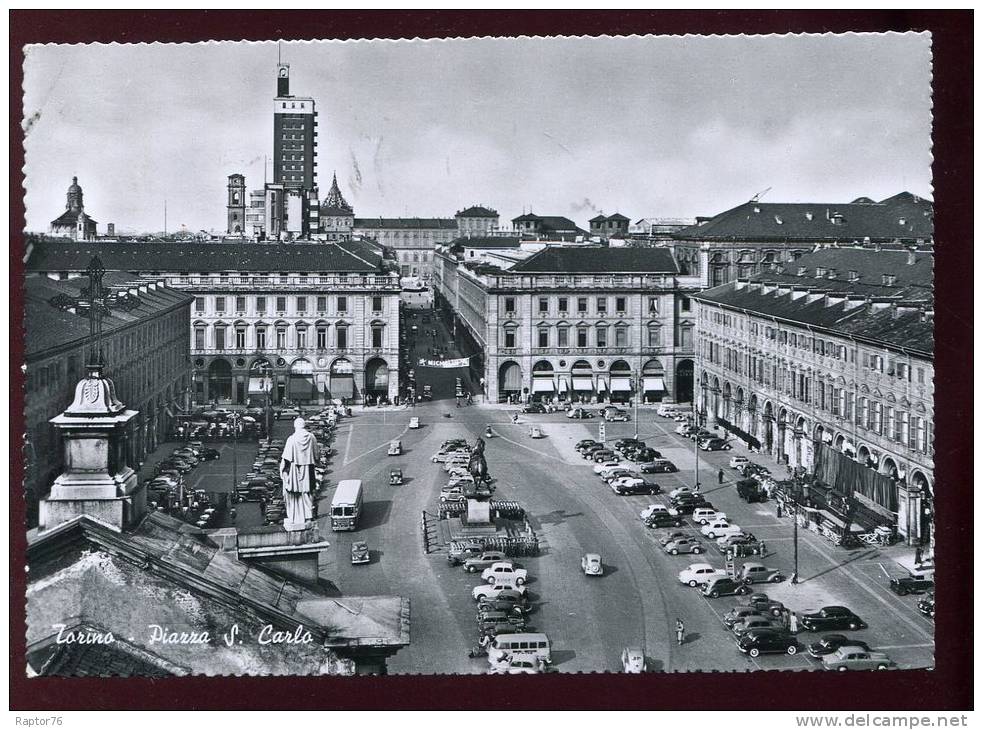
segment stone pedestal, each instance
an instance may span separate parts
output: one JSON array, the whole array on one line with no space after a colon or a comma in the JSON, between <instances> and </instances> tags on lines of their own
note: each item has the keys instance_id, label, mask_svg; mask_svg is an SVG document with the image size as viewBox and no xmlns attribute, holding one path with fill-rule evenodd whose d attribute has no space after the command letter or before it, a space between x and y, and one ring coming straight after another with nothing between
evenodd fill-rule
<instances>
[{"instance_id":1,"label":"stone pedestal","mask_svg":"<svg viewBox=\"0 0 983 730\"><path fill-rule=\"evenodd\" d=\"M281 526L267 526L251 528L240 528L237 532L236 544L237 556L240 560L261 565L265 568L289 578L316 585L319 575L319 553L330 547L330 543L322 539L315 523L303 530L295 531L287 531Z\"/></svg>"},{"instance_id":2,"label":"stone pedestal","mask_svg":"<svg viewBox=\"0 0 983 730\"><path fill-rule=\"evenodd\" d=\"M89 365L87 377L78 383L74 401L66 411L52 419L51 423L61 431L64 448L64 471L54 482L47 497L40 502L39 530L43 531L81 515L88 515L121 529L144 514L146 510L145 489L137 483L137 475L125 462L125 428L138 414L118 401L112 381L102 377L100 365Z\"/></svg>"}]
</instances>

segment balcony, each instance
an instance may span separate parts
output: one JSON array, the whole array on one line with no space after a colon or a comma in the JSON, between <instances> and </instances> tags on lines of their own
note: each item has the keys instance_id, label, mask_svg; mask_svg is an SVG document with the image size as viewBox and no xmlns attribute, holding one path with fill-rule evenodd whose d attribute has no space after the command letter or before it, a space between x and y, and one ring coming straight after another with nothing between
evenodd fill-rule
<instances>
[{"instance_id":1,"label":"balcony","mask_svg":"<svg viewBox=\"0 0 983 730\"><path fill-rule=\"evenodd\" d=\"M382 289L395 292L400 291L399 279L395 277L381 276L348 276L290 277L236 276L219 279L208 277L180 276L167 275L166 279L169 285L179 288L208 291L221 290L235 291L240 289L253 290L257 288L276 289L283 288L292 291L320 290L327 287L333 290L342 289L356 290L361 289Z\"/></svg>"}]
</instances>

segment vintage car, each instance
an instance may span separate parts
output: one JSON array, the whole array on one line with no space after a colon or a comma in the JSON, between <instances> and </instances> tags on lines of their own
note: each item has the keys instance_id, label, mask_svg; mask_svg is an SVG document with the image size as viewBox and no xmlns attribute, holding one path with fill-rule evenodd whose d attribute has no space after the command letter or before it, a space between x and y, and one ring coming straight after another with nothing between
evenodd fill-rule
<instances>
[{"instance_id":1,"label":"vintage car","mask_svg":"<svg viewBox=\"0 0 983 730\"><path fill-rule=\"evenodd\" d=\"M581 562L581 568L585 575L590 576L601 576L603 573L603 565L599 554L592 553L583 555Z\"/></svg>"},{"instance_id":2,"label":"vintage car","mask_svg":"<svg viewBox=\"0 0 983 730\"><path fill-rule=\"evenodd\" d=\"M484 550L477 555L464 559L464 569L468 572L476 572L479 570L483 570L497 563L508 561L504 552L492 550Z\"/></svg>"},{"instance_id":3,"label":"vintage car","mask_svg":"<svg viewBox=\"0 0 983 730\"><path fill-rule=\"evenodd\" d=\"M678 579L680 583L694 587L704 584L713 578L725 576L726 572L722 569L718 569L706 563L693 563L678 573Z\"/></svg>"},{"instance_id":4,"label":"vintage car","mask_svg":"<svg viewBox=\"0 0 983 730\"><path fill-rule=\"evenodd\" d=\"M421 426L419 417L411 417L407 428L414 429L419 429Z\"/></svg>"},{"instance_id":5,"label":"vintage car","mask_svg":"<svg viewBox=\"0 0 983 730\"><path fill-rule=\"evenodd\" d=\"M360 564L365 564L370 562L370 552L366 542L364 541L357 541L352 543L351 548L351 562L353 565Z\"/></svg>"},{"instance_id":6,"label":"vintage car","mask_svg":"<svg viewBox=\"0 0 983 730\"><path fill-rule=\"evenodd\" d=\"M493 564L482 572L481 579L487 583L494 584L508 583L517 586L522 586L527 582L528 578L527 570L516 566L511 561L501 561Z\"/></svg>"},{"instance_id":7,"label":"vintage car","mask_svg":"<svg viewBox=\"0 0 983 730\"><path fill-rule=\"evenodd\" d=\"M856 645L842 646L835 651L822 657L823 667L828 670L835 671L862 670L885 670L890 668L893 664L888 655L882 652L872 651Z\"/></svg>"},{"instance_id":8,"label":"vintage car","mask_svg":"<svg viewBox=\"0 0 983 730\"><path fill-rule=\"evenodd\" d=\"M530 426L529 434L531 438L536 439L544 438L545 435L540 426L536 425Z\"/></svg>"},{"instance_id":9,"label":"vintage car","mask_svg":"<svg viewBox=\"0 0 983 730\"><path fill-rule=\"evenodd\" d=\"M403 485L403 478L402 469L394 468L390 470L389 484L392 486Z\"/></svg>"},{"instance_id":10,"label":"vintage car","mask_svg":"<svg viewBox=\"0 0 983 730\"><path fill-rule=\"evenodd\" d=\"M737 638L737 646L740 651L752 657L757 657L763 653L786 653L792 656L798 652L798 644L796 638L787 632L773 628L757 628L745 632Z\"/></svg>"},{"instance_id":11,"label":"vintage car","mask_svg":"<svg viewBox=\"0 0 983 730\"><path fill-rule=\"evenodd\" d=\"M849 609L841 606L827 606L817 611L813 611L800 614L800 623L802 627L810 631L817 631L825 629L841 629L858 630L867 628L867 624Z\"/></svg>"},{"instance_id":12,"label":"vintage car","mask_svg":"<svg viewBox=\"0 0 983 730\"><path fill-rule=\"evenodd\" d=\"M702 554L703 548L695 538L690 536L684 536L671 540L664 544L663 548L665 552L671 555L677 555L683 553Z\"/></svg>"},{"instance_id":13,"label":"vintage car","mask_svg":"<svg viewBox=\"0 0 983 730\"><path fill-rule=\"evenodd\" d=\"M394 455L402 455L402 448L400 440L395 440L390 442L387 453L387 455L393 456Z\"/></svg>"},{"instance_id":14,"label":"vintage car","mask_svg":"<svg viewBox=\"0 0 983 730\"><path fill-rule=\"evenodd\" d=\"M737 576L738 580L748 584L769 582L774 583L778 583L783 581L785 577L779 570L769 567L757 562L745 562Z\"/></svg>"}]
</instances>

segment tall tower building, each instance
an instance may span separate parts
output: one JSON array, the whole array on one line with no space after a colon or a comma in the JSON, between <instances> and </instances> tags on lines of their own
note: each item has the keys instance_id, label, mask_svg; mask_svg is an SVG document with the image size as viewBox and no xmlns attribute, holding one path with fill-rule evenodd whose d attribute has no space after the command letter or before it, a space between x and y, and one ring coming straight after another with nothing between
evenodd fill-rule
<instances>
[{"instance_id":1,"label":"tall tower building","mask_svg":"<svg viewBox=\"0 0 983 730\"><path fill-rule=\"evenodd\" d=\"M274 184L283 184L286 189L298 189L305 192L315 189L315 167L317 114L313 97L291 96L289 86L289 64L280 63L277 69L277 96L274 102L274 153L273 166Z\"/></svg>"},{"instance_id":2,"label":"tall tower building","mask_svg":"<svg viewBox=\"0 0 983 730\"><path fill-rule=\"evenodd\" d=\"M245 179L243 175L236 173L228 176L227 228L227 233L233 235L241 235L246 231L245 220Z\"/></svg>"}]
</instances>

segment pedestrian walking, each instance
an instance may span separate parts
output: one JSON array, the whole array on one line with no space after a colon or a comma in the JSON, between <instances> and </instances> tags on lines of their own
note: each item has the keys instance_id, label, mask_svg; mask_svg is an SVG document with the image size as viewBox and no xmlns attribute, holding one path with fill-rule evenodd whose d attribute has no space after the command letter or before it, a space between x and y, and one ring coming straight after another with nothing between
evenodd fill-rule
<instances>
[{"instance_id":1,"label":"pedestrian walking","mask_svg":"<svg viewBox=\"0 0 983 730\"><path fill-rule=\"evenodd\" d=\"M922 548L920 547L916 547L915 556L915 564L919 566L922 562Z\"/></svg>"},{"instance_id":2,"label":"pedestrian walking","mask_svg":"<svg viewBox=\"0 0 983 730\"><path fill-rule=\"evenodd\" d=\"M685 636L685 628L683 623L681 619L677 618L675 626L677 645L681 646L683 644Z\"/></svg>"},{"instance_id":3,"label":"pedestrian walking","mask_svg":"<svg viewBox=\"0 0 983 730\"><path fill-rule=\"evenodd\" d=\"M723 484L725 473L724 475L724 470L722 468L718 470L718 484Z\"/></svg>"},{"instance_id":4,"label":"pedestrian walking","mask_svg":"<svg viewBox=\"0 0 983 730\"><path fill-rule=\"evenodd\" d=\"M798 630L798 622L797 615L791 611L789 619L789 630L791 634L796 634Z\"/></svg>"}]
</instances>

